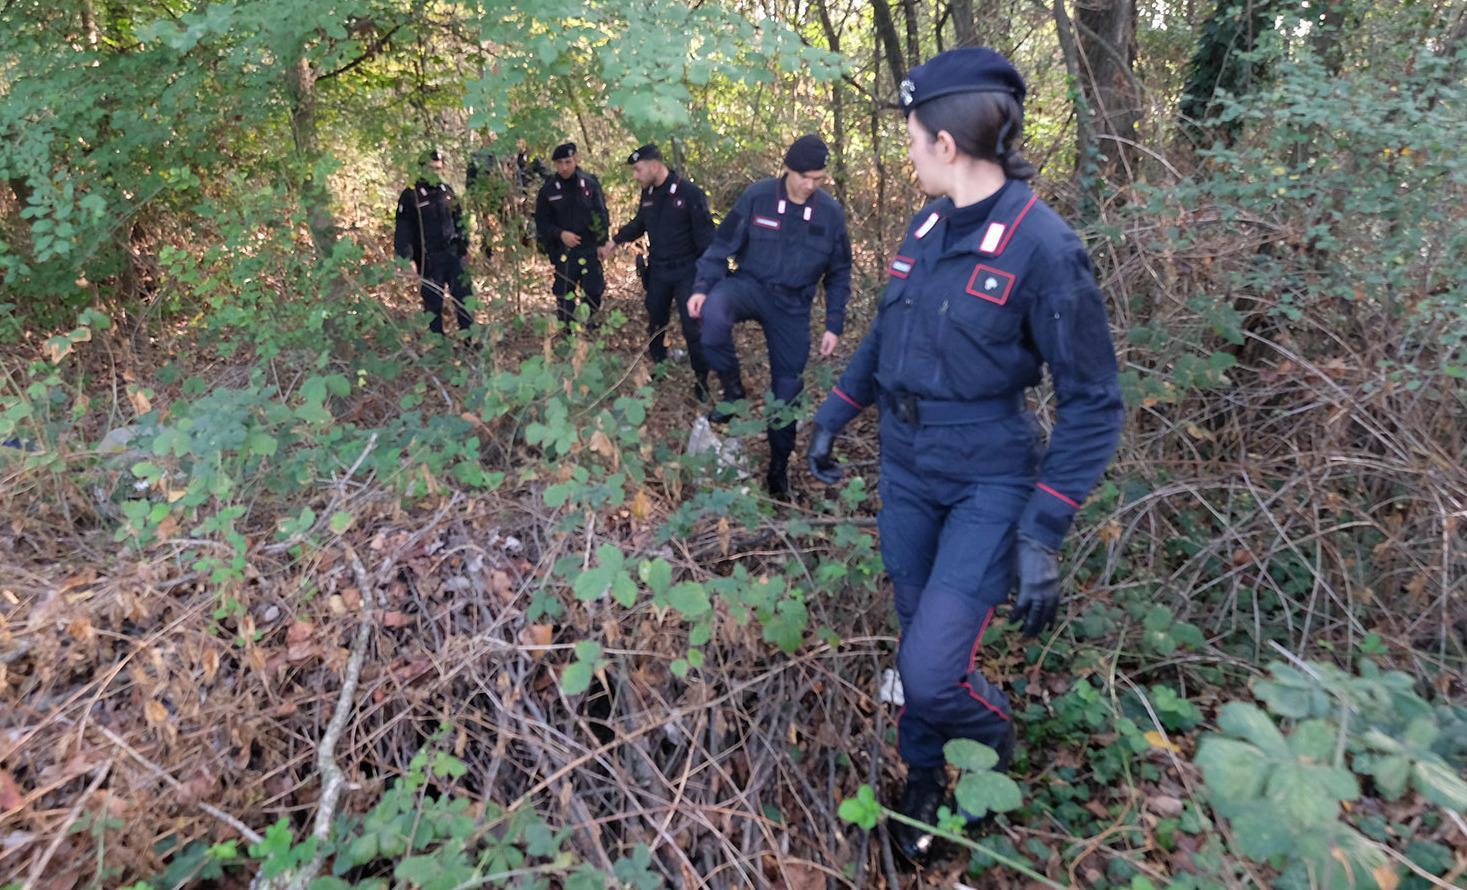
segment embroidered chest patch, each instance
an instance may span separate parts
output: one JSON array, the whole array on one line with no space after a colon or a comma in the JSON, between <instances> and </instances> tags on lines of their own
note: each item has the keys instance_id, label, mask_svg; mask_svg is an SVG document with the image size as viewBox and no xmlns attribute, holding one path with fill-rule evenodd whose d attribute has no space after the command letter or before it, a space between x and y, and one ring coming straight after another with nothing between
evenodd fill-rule
<instances>
[{"instance_id":1,"label":"embroidered chest patch","mask_svg":"<svg viewBox=\"0 0 1467 890\"><path fill-rule=\"evenodd\" d=\"M966 287L966 293L1003 306L1010 296L1015 280L1014 274L980 263L975 268Z\"/></svg>"},{"instance_id":2,"label":"embroidered chest patch","mask_svg":"<svg viewBox=\"0 0 1467 890\"><path fill-rule=\"evenodd\" d=\"M779 220L769 217L759 215L755 215L753 218L753 224L763 228L777 231L781 229L781 224Z\"/></svg>"},{"instance_id":3,"label":"embroidered chest patch","mask_svg":"<svg viewBox=\"0 0 1467 890\"><path fill-rule=\"evenodd\" d=\"M914 258L897 255L890 264L889 271L892 276L903 279L908 278L914 267L915 260Z\"/></svg>"}]
</instances>

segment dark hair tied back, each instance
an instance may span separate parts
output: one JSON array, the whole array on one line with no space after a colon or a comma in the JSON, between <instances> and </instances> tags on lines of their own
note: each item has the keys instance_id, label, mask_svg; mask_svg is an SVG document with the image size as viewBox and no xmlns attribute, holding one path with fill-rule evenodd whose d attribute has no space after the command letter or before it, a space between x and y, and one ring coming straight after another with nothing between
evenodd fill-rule
<instances>
[{"instance_id":1,"label":"dark hair tied back","mask_svg":"<svg viewBox=\"0 0 1467 890\"><path fill-rule=\"evenodd\" d=\"M992 161L1001 165L1008 179L1030 180L1036 175L1036 168L1015 148L1022 138L1023 126L1023 111L1017 100L1010 94L1001 92L966 92L937 97L923 103L913 110L923 128L933 135L945 130L953 137L958 151L972 157Z\"/></svg>"}]
</instances>

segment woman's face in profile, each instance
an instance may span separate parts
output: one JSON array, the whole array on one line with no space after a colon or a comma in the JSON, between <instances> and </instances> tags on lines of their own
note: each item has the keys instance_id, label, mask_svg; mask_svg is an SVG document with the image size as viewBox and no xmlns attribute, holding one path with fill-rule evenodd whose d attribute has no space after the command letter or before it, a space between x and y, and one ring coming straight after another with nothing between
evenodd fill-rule
<instances>
[{"instance_id":1,"label":"woman's face in profile","mask_svg":"<svg viewBox=\"0 0 1467 890\"><path fill-rule=\"evenodd\" d=\"M908 136L908 155L921 188L929 197L937 197L947 194L951 167L941 156L939 142L920 122L916 114L908 114L906 121Z\"/></svg>"}]
</instances>

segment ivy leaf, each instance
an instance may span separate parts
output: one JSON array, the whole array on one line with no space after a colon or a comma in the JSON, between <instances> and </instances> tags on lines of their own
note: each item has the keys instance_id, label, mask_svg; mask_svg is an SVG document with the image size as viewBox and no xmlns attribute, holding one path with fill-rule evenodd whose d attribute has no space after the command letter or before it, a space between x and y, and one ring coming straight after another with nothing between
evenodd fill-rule
<instances>
[{"instance_id":1,"label":"ivy leaf","mask_svg":"<svg viewBox=\"0 0 1467 890\"><path fill-rule=\"evenodd\" d=\"M1416 763L1413 769L1413 785L1429 801L1457 812L1467 811L1467 783L1446 764L1434 755L1431 759L1424 759Z\"/></svg>"},{"instance_id":2,"label":"ivy leaf","mask_svg":"<svg viewBox=\"0 0 1467 890\"><path fill-rule=\"evenodd\" d=\"M655 601L660 603L662 598L666 594L672 583L672 566L664 559L660 557L650 561L643 561L639 567L639 575L653 595Z\"/></svg>"},{"instance_id":3,"label":"ivy leaf","mask_svg":"<svg viewBox=\"0 0 1467 890\"><path fill-rule=\"evenodd\" d=\"M581 661L577 661L567 666L562 672L561 681L562 690L569 695L575 695L585 692L589 687L592 676L591 665Z\"/></svg>"},{"instance_id":4,"label":"ivy leaf","mask_svg":"<svg viewBox=\"0 0 1467 890\"><path fill-rule=\"evenodd\" d=\"M1264 752L1274 758L1292 760L1293 756L1283 736L1268 716L1254 704L1236 701L1227 703L1220 711L1218 724L1225 732L1251 742Z\"/></svg>"},{"instance_id":5,"label":"ivy leaf","mask_svg":"<svg viewBox=\"0 0 1467 890\"><path fill-rule=\"evenodd\" d=\"M1022 806L1022 793L1019 787L1009 776L989 770L962 775L955 791L956 802L965 815L972 819L978 819L990 813L1009 812Z\"/></svg>"},{"instance_id":6,"label":"ivy leaf","mask_svg":"<svg viewBox=\"0 0 1467 890\"><path fill-rule=\"evenodd\" d=\"M1202 770L1205 783L1221 801L1247 801L1258 797L1262 792L1269 764L1267 758L1255 747L1246 743L1216 736L1207 736L1200 742L1195 761Z\"/></svg>"},{"instance_id":7,"label":"ivy leaf","mask_svg":"<svg viewBox=\"0 0 1467 890\"><path fill-rule=\"evenodd\" d=\"M668 601L671 606L687 618L693 619L701 616L710 610L711 604L707 593L702 584L692 581L679 583L668 592Z\"/></svg>"},{"instance_id":8,"label":"ivy leaf","mask_svg":"<svg viewBox=\"0 0 1467 890\"><path fill-rule=\"evenodd\" d=\"M998 755L989 747L971 739L959 738L947 742L942 749L948 763L965 770L980 771L991 770L998 762Z\"/></svg>"},{"instance_id":9,"label":"ivy leaf","mask_svg":"<svg viewBox=\"0 0 1467 890\"><path fill-rule=\"evenodd\" d=\"M344 511L336 511L331 517L329 521L329 528L334 534L341 535L354 523L354 514Z\"/></svg>"},{"instance_id":10,"label":"ivy leaf","mask_svg":"<svg viewBox=\"0 0 1467 890\"><path fill-rule=\"evenodd\" d=\"M858 790L856 796L842 801L838 808L838 816L843 820L857 825L866 830L872 830L876 825L882 811L870 785L862 785Z\"/></svg>"}]
</instances>

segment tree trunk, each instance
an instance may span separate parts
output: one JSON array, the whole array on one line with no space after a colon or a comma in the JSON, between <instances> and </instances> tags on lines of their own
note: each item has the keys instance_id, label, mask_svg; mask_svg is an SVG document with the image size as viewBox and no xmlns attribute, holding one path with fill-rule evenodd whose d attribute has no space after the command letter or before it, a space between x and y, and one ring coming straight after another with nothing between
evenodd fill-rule
<instances>
[{"instance_id":1,"label":"tree trunk","mask_svg":"<svg viewBox=\"0 0 1467 890\"><path fill-rule=\"evenodd\" d=\"M1075 91L1074 96L1074 115L1076 123L1076 141L1073 179L1082 184L1096 180L1092 168L1097 153L1088 104L1084 91ZM1055 19L1057 36L1068 75L1072 83L1080 83L1083 79L1073 23L1065 8L1065 0L1054 0L1052 10ZM1093 189L1088 187L1083 190L1089 205ZM1087 206L1081 210L1088 216L1094 206Z\"/></svg>"},{"instance_id":2,"label":"tree trunk","mask_svg":"<svg viewBox=\"0 0 1467 890\"><path fill-rule=\"evenodd\" d=\"M873 22L877 35L876 48L879 67L880 53L884 48L886 61L893 78L894 87L900 84L905 77L907 68L905 64L899 39L887 0L872 0Z\"/></svg>"},{"instance_id":3,"label":"tree trunk","mask_svg":"<svg viewBox=\"0 0 1467 890\"><path fill-rule=\"evenodd\" d=\"M321 157L315 71L304 54L286 71L287 87L290 99L290 120L299 168L303 171L300 192L306 211L308 227L319 256L324 259L334 250L339 229L330 208L330 195L325 186L314 179L314 168Z\"/></svg>"},{"instance_id":4,"label":"tree trunk","mask_svg":"<svg viewBox=\"0 0 1467 890\"><path fill-rule=\"evenodd\" d=\"M1078 50L1084 76L1081 81L1091 108L1095 137L1103 159L1102 168L1105 177L1113 183L1131 180L1136 127L1141 115L1140 97L1133 71L1137 50L1136 35L1137 13L1135 0L1077 0L1075 21Z\"/></svg>"},{"instance_id":5,"label":"tree trunk","mask_svg":"<svg viewBox=\"0 0 1467 890\"><path fill-rule=\"evenodd\" d=\"M951 0L950 10L954 25L956 40L955 46L978 46L978 39L972 0Z\"/></svg>"},{"instance_id":6,"label":"tree trunk","mask_svg":"<svg viewBox=\"0 0 1467 890\"><path fill-rule=\"evenodd\" d=\"M886 171L881 151L880 126L880 116L883 105L878 101L871 101L870 138L877 178L876 227L877 244L886 244L884 227L885 221L886 186ZM873 98L881 95L880 76L880 46L874 40L872 45L873 57L873 85L872 94Z\"/></svg>"},{"instance_id":7,"label":"tree trunk","mask_svg":"<svg viewBox=\"0 0 1467 890\"><path fill-rule=\"evenodd\" d=\"M909 68L920 63L922 57L921 53L919 31L919 17L916 0L903 0L903 7L906 31L907 49L907 56L906 61Z\"/></svg>"},{"instance_id":8,"label":"tree trunk","mask_svg":"<svg viewBox=\"0 0 1467 890\"><path fill-rule=\"evenodd\" d=\"M1261 36L1273 27L1278 0L1217 0L1216 9L1202 26L1179 107L1184 131L1197 143L1219 139L1229 145L1237 135L1238 122L1231 122L1206 130L1202 124L1217 112L1216 96L1221 92L1236 96L1247 95L1262 72L1260 64L1243 58L1255 49Z\"/></svg>"},{"instance_id":9,"label":"tree trunk","mask_svg":"<svg viewBox=\"0 0 1467 890\"><path fill-rule=\"evenodd\" d=\"M846 147L843 96L843 80L837 79L830 84L834 128L832 147L835 161L833 175L836 196L843 206L848 204L848 171L846 161ZM840 36L835 27L828 8L827 0L817 0L816 5L821 24L827 40L827 47L832 53L840 54Z\"/></svg>"}]
</instances>

